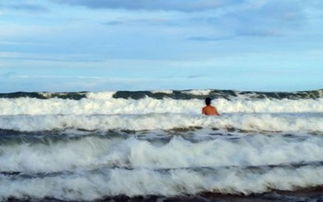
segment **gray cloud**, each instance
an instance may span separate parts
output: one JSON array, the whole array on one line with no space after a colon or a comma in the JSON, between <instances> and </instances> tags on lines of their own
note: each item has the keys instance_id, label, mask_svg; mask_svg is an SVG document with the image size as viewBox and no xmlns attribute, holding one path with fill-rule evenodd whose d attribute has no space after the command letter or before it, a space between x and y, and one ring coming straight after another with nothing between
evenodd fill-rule
<instances>
[{"instance_id":1,"label":"gray cloud","mask_svg":"<svg viewBox=\"0 0 323 202\"><path fill-rule=\"evenodd\" d=\"M190 79L197 79L206 78L206 76L201 74L191 74L193 75L188 75L187 78Z\"/></svg>"},{"instance_id":2,"label":"gray cloud","mask_svg":"<svg viewBox=\"0 0 323 202\"><path fill-rule=\"evenodd\" d=\"M207 10L211 9L215 9L223 6L232 4L234 2L239 2L244 0L184 0L186 1L180 0L67 0L69 1L63 0L52 0L53 2L60 3L75 5L85 6L89 8L100 9L104 8L115 9L124 9L135 10L139 9L144 10L171 10L182 11L186 12Z\"/></svg>"},{"instance_id":3,"label":"gray cloud","mask_svg":"<svg viewBox=\"0 0 323 202\"><path fill-rule=\"evenodd\" d=\"M188 38L188 40L192 41L211 42L229 40L231 40L238 37L279 37L283 35L280 33L273 33L261 30L245 30L241 32L237 32L233 35L224 36L220 37L210 36L193 36Z\"/></svg>"},{"instance_id":4,"label":"gray cloud","mask_svg":"<svg viewBox=\"0 0 323 202\"><path fill-rule=\"evenodd\" d=\"M166 25L172 26L173 25L178 25L180 24L176 21L168 19L161 19L163 18L156 19L152 18L150 19L124 19L108 21L103 23L103 25L111 26L122 25L147 25L151 26Z\"/></svg>"},{"instance_id":5,"label":"gray cloud","mask_svg":"<svg viewBox=\"0 0 323 202\"><path fill-rule=\"evenodd\" d=\"M198 41L214 41L231 39L235 37L242 36L262 37L281 36L287 32L294 29L296 30L302 27L306 22L306 16L304 13L305 8L309 6L318 6L320 0L309 0L306 4L301 0L265 0L261 1L239 0L67 0L50 0L53 2L78 6L83 6L94 9L105 9L152 10L168 10L188 12L214 10L205 14L199 14L206 16L187 22L191 25L197 24L214 27L215 29L229 33L229 36L225 35L205 36L202 34L188 38L189 40ZM135 24L156 25L167 25L186 26L185 21L180 22L173 19L170 21L155 21L151 19L135 20L121 19L106 22L102 24L110 26L117 25L131 25Z\"/></svg>"},{"instance_id":6,"label":"gray cloud","mask_svg":"<svg viewBox=\"0 0 323 202\"><path fill-rule=\"evenodd\" d=\"M125 22L120 20L112 20L114 21L109 21L102 24L106 25L111 26L117 25L121 25L126 23Z\"/></svg>"},{"instance_id":7,"label":"gray cloud","mask_svg":"<svg viewBox=\"0 0 323 202\"><path fill-rule=\"evenodd\" d=\"M229 11L217 16L210 16L193 19L194 23L204 24L205 25L215 27L213 28L225 32L222 34L204 36L206 35L201 35L189 37L188 40L199 41L210 41L229 40L238 37L278 37L286 35L298 33L306 24L308 19L304 11L305 9L301 1L297 0L287 0L283 1L273 0L268 0L259 5L251 5L250 3L246 2Z\"/></svg>"},{"instance_id":8,"label":"gray cloud","mask_svg":"<svg viewBox=\"0 0 323 202\"><path fill-rule=\"evenodd\" d=\"M9 9L18 10L20 10L30 12L47 12L48 10L48 8L38 5L30 4L10 4L6 5L2 5L1 7Z\"/></svg>"},{"instance_id":9,"label":"gray cloud","mask_svg":"<svg viewBox=\"0 0 323 202\"><path fill-rule=\"evenodd\" d=\"M204 36L192 36L194 37L189 37L188 40L195 41L206 41L204 42L213 41L220 41L233 39L236 36L226 36L220 37Z\"/></svg>"},{"instance_id":10,"label":"gray cloud","mask_svg":"<svg viewBox=\"0 0 323 202\"><path fill-rule=\"evenodd\" d=\"M0 74L0 78L5 79L9 79L15 76L16 74L16 72L10 71L8 72L7 72Z\"/></svg>"},{"instance_id":11,"label":"gray cloud","mask_svg":"<svg viewBox=\"0 0 323 202\"><path fill-rule=\"evenodd\" d=\"M287 30L293 29L297 30L299 28L303 26L306 21L306 17L300 1L294 0L295 1L286 0L284 1L270 0L266 3L259 7L252 7L235 12L228 13L220 19L216 20L216 18L214 23L219 23L220 20L222 23L226 23L232 26L235 31L236 35L247 36L275 36L282 35Z\"/></svg>"}]
</instances>

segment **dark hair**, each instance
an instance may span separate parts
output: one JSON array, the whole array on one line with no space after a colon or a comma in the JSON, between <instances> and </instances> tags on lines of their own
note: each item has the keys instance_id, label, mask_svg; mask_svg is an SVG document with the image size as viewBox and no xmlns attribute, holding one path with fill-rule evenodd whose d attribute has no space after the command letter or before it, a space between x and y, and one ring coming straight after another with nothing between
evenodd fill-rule
<instances>
[{"instance_id":1,"label":"dark hair","mask_svg":"<svg viewBox=\"0 0 323 202\"><path fill-rule=\"evenodd\" d=\"M205 98L205 103L206 105L210 105L211 103L211 99L212 98L209 97Z\"/></svg>"}]
</instances>

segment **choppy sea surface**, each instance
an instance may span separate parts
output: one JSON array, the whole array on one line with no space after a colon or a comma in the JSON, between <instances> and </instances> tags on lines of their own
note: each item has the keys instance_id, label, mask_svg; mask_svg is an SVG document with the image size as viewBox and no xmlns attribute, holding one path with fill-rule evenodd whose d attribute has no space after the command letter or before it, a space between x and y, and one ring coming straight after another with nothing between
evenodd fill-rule
<instances>
[{"instance_id":1,"label":"choppy sea surface","mask_svg":"<svg viewBox=\"0 0 323 202\"><path fill-rule=\"evenodd\" d=\"M75 92L69 93L23 92L0 94L0 201L174 201L247 201L251 200L264 201L323 201L323 90L295 92L243 92L227 90L194 90L178 91L166 90L161 91ZM221 116L205 116L200 113L206 97L211 97Z\"/></svg>"}]
</instances>

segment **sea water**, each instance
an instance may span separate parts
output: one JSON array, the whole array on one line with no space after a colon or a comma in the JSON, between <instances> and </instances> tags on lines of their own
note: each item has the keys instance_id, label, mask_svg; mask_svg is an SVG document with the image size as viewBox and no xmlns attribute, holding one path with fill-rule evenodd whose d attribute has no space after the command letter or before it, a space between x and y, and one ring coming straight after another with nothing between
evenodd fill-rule
<instances>
[{"instance_id":1,"label":"sea water","mask_svg":"<svg viewBox=\"0 0 323 202\"><path fill-rule=\"evenodd\" d=\"M245 92L213 90L169 91L104 92L56 93L20 93L0 94L0 200L77 200L100 200L122 196L129 197L147 196L174 197L194 196L204 193L221 195L244 196L257 195L263 197L268 193L287 191L291 193L306 189L317 189L323 186L323 90L288 93ZM216 106L222 116L205 116L200 113L206 96L214 97L212 105ZM323 192L319 192L313 199L322 199Z\"/></svg>"}]
</instances>

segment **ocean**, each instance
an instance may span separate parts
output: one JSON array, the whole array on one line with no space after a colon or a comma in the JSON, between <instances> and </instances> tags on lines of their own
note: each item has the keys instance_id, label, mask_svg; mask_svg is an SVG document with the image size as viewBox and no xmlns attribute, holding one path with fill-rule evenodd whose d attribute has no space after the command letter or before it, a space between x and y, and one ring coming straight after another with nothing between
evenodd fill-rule
<instances>
[{"instance_id":1,"label":"ocean","mask_svg":"<svg viewBox=\"0 0 323 202\"><path fill-rule=\"evenodd\" d=\"M323 90L294 92L262 92L222 90L165 90L159 91L76 92L66 93L28 92L6 93L0 94L0 201L247 201L251 200L264 201L323 201ZM206 96L213 98L212 105L216 106L221 116L205 116L200 113Z\"/></svg>"}]
</instances>

